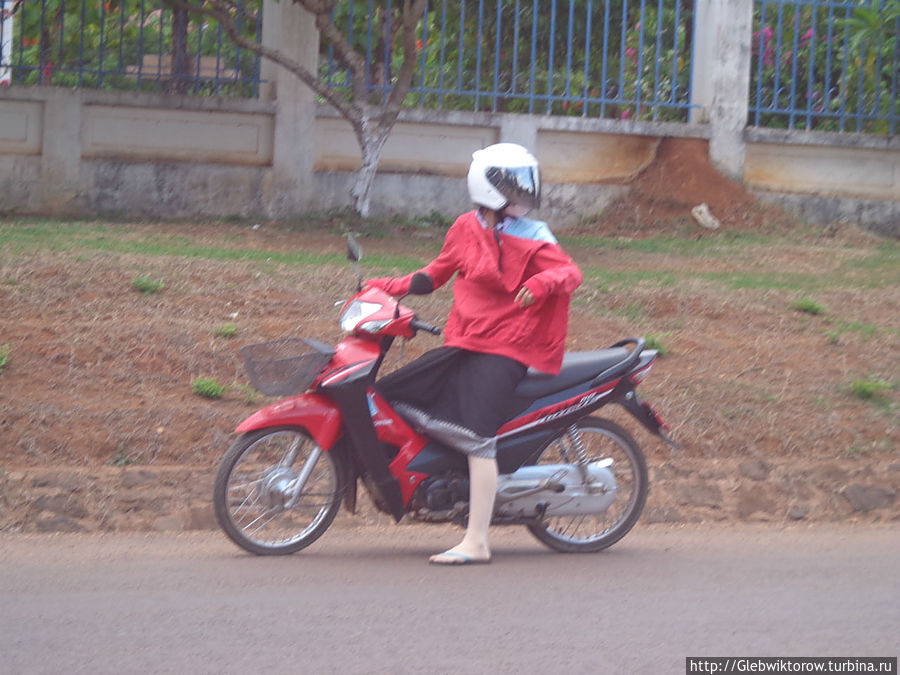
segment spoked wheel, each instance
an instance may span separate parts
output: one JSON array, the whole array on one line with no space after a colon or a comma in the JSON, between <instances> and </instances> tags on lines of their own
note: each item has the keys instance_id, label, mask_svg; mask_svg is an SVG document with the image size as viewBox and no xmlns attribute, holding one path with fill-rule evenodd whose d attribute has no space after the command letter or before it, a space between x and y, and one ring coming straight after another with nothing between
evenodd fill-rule
<instances>
[{"instance_id":1,"label":"spoked wheel","mask_svg":"<svg viewBox=\"0 0 900 675\"><path fill-rule=\"evenodd\" d=\"M220 466L214 488L215 513L219 524L231 540L249 552L260 555L290 554L308 546L321 536L334 520L341 503L344 471L335 453L323 451L302 428L268 428L246 434L237 440L227 452Z\"/></svg>"},{"instance_id":2,"label":"spoked wheel","mask_svg":"<svg viewBox=\"0 0 900 675\"><path fill-rule=\"evenodd\" d=\"M550 548L563 552L594 552L609 547L627 534L637 521L646 502L648 483L646 462L638 445L622 427L608 420L588 417L579 421L575 427L589 462L609 458L613 460L612 471L616 481L617 491L615 500L605 512L597 514L551 517L541 523L526 526L535 537ZM550 441L540 456L538 464L574 463L574 438L568 432L564 432Z\"/></svg>"}]
</instances>

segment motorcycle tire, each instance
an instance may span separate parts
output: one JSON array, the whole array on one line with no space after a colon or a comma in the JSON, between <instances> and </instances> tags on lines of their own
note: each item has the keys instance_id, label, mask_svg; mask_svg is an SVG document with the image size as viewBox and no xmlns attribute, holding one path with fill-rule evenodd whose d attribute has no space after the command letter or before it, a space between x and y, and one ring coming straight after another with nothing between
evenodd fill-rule
<instances>
[{"instance_id":1,"label":"motorcycle tire","mask_svg":"<svg viewBox=\"0 0 900 675\"><path fill-rule=\"evenodd\" d=\"M285 555L301 550L316 541L330 526L340 508L343 494L345 470L341 458L334 453L322 450L304 429L297 427L280 427L262 429L244 434L229 448L220 465L214 487L215 515L220 526L231 540L246 551L259 555ZM292 485L305 469L310 472L296 503L290 505Z\"/></svg>"},{"instance_id":2,"label":"motorcycle tire","mask_svg":"<svg viewBox=\"0 0 900 675\"><path fill-rule=\"evenodd\" d=\"M614 544L627 534L637 522L645 505L648 491L648 475L645 458L638 445L626 430L612 421L595 417L586 417L576 424L590 462L611 457L614 461L613 470L617 485L616 501L602 514L550 517L540 523L525 526L537 539L550 548L560 552L575 553L600 551ZM548 441L536 463L572 462L575 458L569 457L564 445L566 431Z\"/></svg>"}]
</instances>

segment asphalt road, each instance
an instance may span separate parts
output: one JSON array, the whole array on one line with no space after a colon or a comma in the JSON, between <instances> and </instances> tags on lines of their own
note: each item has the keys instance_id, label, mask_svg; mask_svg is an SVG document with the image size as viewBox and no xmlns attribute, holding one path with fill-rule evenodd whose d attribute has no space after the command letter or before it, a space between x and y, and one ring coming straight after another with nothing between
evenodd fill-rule
<instances>
[{"instance_id":1,"label":"asphalt road","mask_svg":"<svg viewBox=\"0 0 900 675\"><path fill-rule=\"evenodd\" d=\"M455 542L458 533L442 526L337 527L306 551L289 557L261 558L242 553L221 535L0 535L0 673L685 673L685 656L897 656L900 645L900 525L875 527L753 528L640 526L607 553L563 556L546 550L522 529L496 529L493 564L451 569L426 565L427 555Z\"/></svg>"}]
</instances>

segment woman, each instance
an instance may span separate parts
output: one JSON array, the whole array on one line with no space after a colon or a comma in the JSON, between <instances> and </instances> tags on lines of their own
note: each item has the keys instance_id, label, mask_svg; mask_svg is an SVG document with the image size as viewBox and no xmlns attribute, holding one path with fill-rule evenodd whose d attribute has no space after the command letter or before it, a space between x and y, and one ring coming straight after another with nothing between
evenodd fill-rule
<instances>
[{"instance_id":1,"label":"woman","mask_svg":"<svg viewBox=\"0 0 900 675\"><path fill-rule=\"evenodd\" d=\"M581 282L581 272L561 248L545 223L523 218L540 200L539 163L526 149L516 144L500 143L475 152L467 177L469 194L477 209L460 216L449 230L439 256L420 271L432 280L434 288L442 287L455 273L453 306L445 330L445 345L380 380L377 387L402 413L428 435L468 455L470 486L469 518L465 536L460 544L429 559L434 564L486 563L491 559L488 537L498 479L496 432L513 412L506 404L529 367L552 374L559 372L564 353L570 296ZM406 293L413 275L400 278L373 279L367 283L396 296Z\"/></svg>"}]
</instances>

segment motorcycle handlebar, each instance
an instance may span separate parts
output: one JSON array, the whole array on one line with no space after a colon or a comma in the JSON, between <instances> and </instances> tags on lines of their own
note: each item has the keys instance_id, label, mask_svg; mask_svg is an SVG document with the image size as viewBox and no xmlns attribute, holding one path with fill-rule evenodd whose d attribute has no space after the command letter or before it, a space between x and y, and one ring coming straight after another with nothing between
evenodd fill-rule
<instances>
[{"instance_id":1,"label":"motorcycle handlebar","mask_svg":"<svg viewBox=\"0 0 900 675\"><path fill-rule=\"evenodd\" d=\"M434 335L439 335L443 332L440 327L422 321L415 318L410 321L410 327L416 331L421 330L428 332Z\"/></svg>"}]
</instances>

